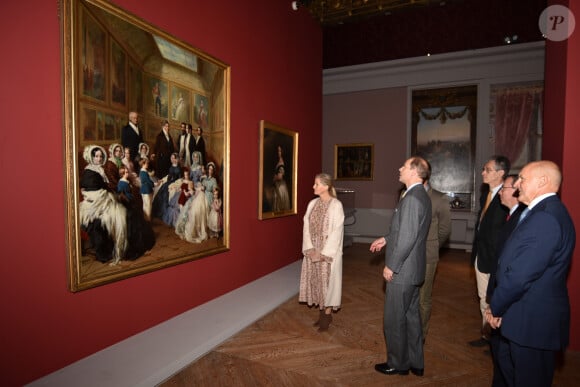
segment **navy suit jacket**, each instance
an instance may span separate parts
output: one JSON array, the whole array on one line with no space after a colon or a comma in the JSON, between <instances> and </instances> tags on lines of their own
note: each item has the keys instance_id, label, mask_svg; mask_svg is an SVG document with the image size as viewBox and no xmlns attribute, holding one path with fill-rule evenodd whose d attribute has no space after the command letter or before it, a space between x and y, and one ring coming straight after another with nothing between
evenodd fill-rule
<instances>
[{"instance_id":1,"label":"navy suit jacket","mask_svg":"<svg viewBox=\"0 0 580 387\"><path fill-rule=\"evenodd\" d=\"M496 250L498 255L500 255L506 242L509 238L511 234L518 224L522 211L528 207L524 204L520 203L516 209L499 231L497 238L497 245ZM490 274L490 278L488 283L487 296L490 300L496 286L497 268L497 261Z\"/></svg>"},{"instance_id":2,"label":"navy suit jacket","mask_svg":"<svg viewBox=\"0 0 580 387\"><path fill-rule=\"evenodd\" d=\"M504 337L520 345L532 348L557 351L565 348L569 342L570 308L566 281L575 244L575 231L573 223L566 209L558 197L554 195L544 199L534 206L512 233L505 245L500 256L497 273L497 283L490 305L493 315L502 318L501 332Z\"/></svg>"}]
</instances>

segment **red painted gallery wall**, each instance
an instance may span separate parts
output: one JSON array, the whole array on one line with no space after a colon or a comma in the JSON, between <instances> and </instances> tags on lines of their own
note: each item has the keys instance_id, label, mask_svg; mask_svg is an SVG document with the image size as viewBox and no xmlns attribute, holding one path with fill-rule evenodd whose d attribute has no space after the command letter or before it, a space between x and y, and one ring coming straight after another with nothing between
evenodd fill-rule
<instances>
[{"instance_id":1,"label":"red painted gallery wall","mask_svg":"<svg viewBox=\"0 0 580 387\"><path fill-rule=\"evenodd\" d=\"M2 46L0 109L4 124L0 131L1 221L0 296L0 384L6 386L29 382L274 271L300 258L302 217L308 200L312 197L312 179L321 168L321 100L322 34L320 28L306 12L292 12L289 1L258 0L247 3L228 0L197 1L185 0L146 1L140 0L114 0L115 4L226 63L231 66L230 251L74 294L68 291L65 242L63 155L63 125L61 109L61 70L58 1L40 0L33 3L20 1L2 2L0 32ZM263 221L257 219L259 147L259 122L262 118L299 132L298 215Z\"/></svg>"},{"instance_id":2,"label":"red painted gallery wall","mask_svg":"<svg viewBox=\"0 0 580 387\"><path fill-rule=\"evenodd\" d=\"M567 65L566 71L565 114L562 164L564 171L564 188L562 194L562 198L572 216L576 228L577 238L575 253L573 258L572 267L568 281L568 286L571 302L571 326L570 349L580 350L580 200L580 182L577 177L578 167L580 163L580 153L577 148L580 143L580 118L578 110L580 103L580 90L578 86L580 82L580 35L580 31L577 27L571 37L566 41L567 55L566 61ZM580 15L580 1L575 0L569 2L568 6L574 15Z\"/></svg>"},{"instance_id":3,"label":"red painted gallery wall","mask_svg":"<svg viewBox=\"0 0 580 387\"><path fill-rule=\"evenodd\" d=\"M577 199L580 195L580 181L576 178L580 157L578 146L580 142L580 120L577 107L580 102L580 91L578 87L580 76L578 69L580 65L580 36L577 28L569 39L559 42L546 40L545 94L544 99L544 132L543 155L544 159L552 160L561 166L563 174L561 197L573 220L576 228L577 240L568 281L568 286L571 308L570 350L580 351L580 292L580 221L580 203ZM548 5L560 4L568 7L577 16L580 12L580 1L552 0Z\"/></svg>"}]
</instances>

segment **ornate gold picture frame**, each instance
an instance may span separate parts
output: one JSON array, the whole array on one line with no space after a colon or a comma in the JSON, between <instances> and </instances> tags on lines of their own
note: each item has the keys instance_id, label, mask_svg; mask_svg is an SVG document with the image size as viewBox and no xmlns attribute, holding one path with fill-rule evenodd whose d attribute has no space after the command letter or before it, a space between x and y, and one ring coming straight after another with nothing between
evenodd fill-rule
<instances>
[{"instance_id":1,"label":"ornate gold picture frame","mask_svg":"<svg viewBox=\"0 0 580 387\"><path fill-rule=\"evenodd\" d=\"M429 183L433 188L449 195L454 202L454 209L469 210L474 202L475 183L474 166L476 143L477 109L477 85L467 85L433 89L412 90L412 112L411 153L423 157L431 163L432 171Z\"/></svg>"},{"instance_id":2,"label":"ornate gold picture frame","mask_svg":"<svg viewBox=\"0 0 580 387\"><path fill-rule=\"evenodd\" d=\"M334 180L373 180L374 164L374 144L368 143L360 143L356 144L335 144L334 155L335 157Z\"/></svg>"},{"instance_id":3,"label":"ornate gold picture frame","mask_svg":"<svg viewBox=\"0 0 580 387\"><path fill-rule=\"evenodd\" d=\"M156 28L147 22L103 0L62 0L61 21L63 76L63 110L64 122L66 202L66 238L68 258L69 288L74 292L120 280L229 250L229 167L230 67L221 61ZM125 165L112 151L124 146L122 132L131 128L128 124L129 111L138 113L139 123L136 131L146 145L138 148L144 153L129 158L125 168L137 167L133 175L121 168ZM195 146L203 142L205 159L188 166L195 158L189 153L175 163L170 152L179 152L182 138L181 119L187 119L194 129L203 126L201 136L194 136ZM205 116L203 122L195 122L194 95L205 95L206 109L212 113ZM160 166L171 159L171 168L166 176ZM169 129L166 137L161 130L166 122ZM153 188L151 193L146 192L150 180ZM139 171L142 160L148 161Z\"/></svg>"},{"instance_id":4,"label":"ornate gold picture frame","mask_svg":"<svg viewBox=\"0 0 580 387\"><path fill-rule=\"evenodd\" d=\"M260 120L260 155L259 178L258 216L261 220L297 214L297 185L298 153L298 133L267 121Z\"/></svg>"}]
</instances>

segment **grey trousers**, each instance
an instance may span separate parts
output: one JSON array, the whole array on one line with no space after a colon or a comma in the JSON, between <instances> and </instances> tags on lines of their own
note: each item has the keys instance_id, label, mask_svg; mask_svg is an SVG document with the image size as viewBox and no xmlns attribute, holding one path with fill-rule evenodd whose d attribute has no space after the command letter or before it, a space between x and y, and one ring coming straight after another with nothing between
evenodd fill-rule
<instances>
[{"instance_id":1,"label":"grey trousers","mask_svg":"<svg viewBox=\"0 0 580 387\"><path fill-rule=\"evenodd\" d=\"M419 307L419 286L391 283L387 283L384 308L384 333L386 341L387 351L387 363L392 367L402 370L408 370L410 367L424 369L424 358L422 336L422 328Z\"/></svg>"}]
</instances>

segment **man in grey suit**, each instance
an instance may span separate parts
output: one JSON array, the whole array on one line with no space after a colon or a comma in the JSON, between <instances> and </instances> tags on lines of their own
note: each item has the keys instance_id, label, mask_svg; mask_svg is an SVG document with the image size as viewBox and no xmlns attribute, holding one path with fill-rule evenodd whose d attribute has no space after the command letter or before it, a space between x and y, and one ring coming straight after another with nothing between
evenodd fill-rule
<instances>
[{"instance_id":1,"label":"man in grey suit","mask_svg":"<svg viewBox=\"0 0 580 387\"><path fill-rule=\"evenodd\" d=\"M399 181L406 185L406 190L396 208L391 223L389 234L374 241L369 248L371 252L379 251L387 244L383 277L387 281L384 308L384 331L387 347L387 362L374 365L376 371L389 375L407 375L409 371L421 377L424 372L424 363L422 329L419 307L419 289L425 278L426 264L426 241L431 219L431 201L422 184L428 176L428 163L421 157L410 157L399 170Z\"/></svg>"}]
</instances>

